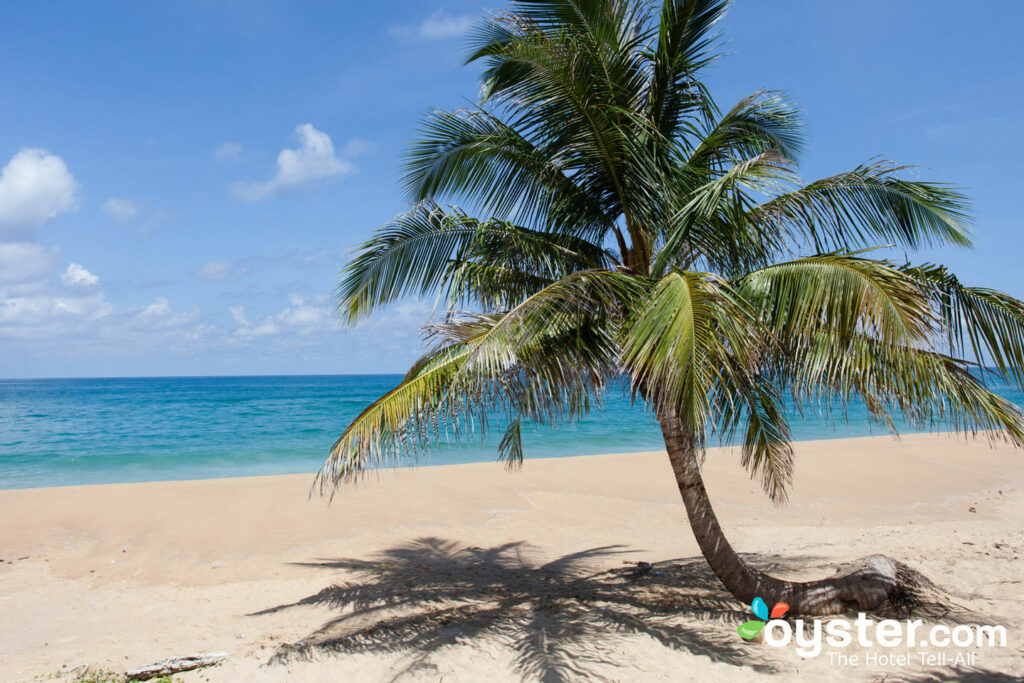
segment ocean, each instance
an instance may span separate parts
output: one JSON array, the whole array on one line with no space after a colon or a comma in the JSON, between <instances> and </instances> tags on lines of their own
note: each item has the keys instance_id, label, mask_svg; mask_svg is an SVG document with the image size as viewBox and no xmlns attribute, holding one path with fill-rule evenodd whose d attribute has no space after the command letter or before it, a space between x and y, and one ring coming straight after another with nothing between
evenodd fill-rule
<instances>
[{"instance_id":1,"label":"ocean","mask_svg":"<svg viewBox=\"0 0 1024 683\"><path fill-rule=\"evenodd\" d=\"M400 375L343 375L333 376L213 377L0 380L0 489L316 472L337 436L360 411L402 379ZM651 415L620 392L609 392L603 408L575 424L554 428L523 425L523 445L526 459L662 449L661 434ZM887 433L869 420L862 405L850 405L847 422L829 423L813 412L790 416L794 440L824 439ZM444 443L417 459L422 466L495 460L500 428L482 440L477 436L461 443ZM1024 406L1024 395L1009 387L996 385L997 392ZM908 425L900 425L902 432L914 431Z\"/></svg>"}]
</instances>

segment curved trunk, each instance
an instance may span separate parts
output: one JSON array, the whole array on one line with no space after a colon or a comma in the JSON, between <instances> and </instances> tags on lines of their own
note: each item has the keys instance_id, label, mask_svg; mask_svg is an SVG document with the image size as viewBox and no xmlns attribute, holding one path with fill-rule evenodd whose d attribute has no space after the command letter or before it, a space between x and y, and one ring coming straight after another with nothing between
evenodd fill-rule
<instances>
[{"instance_id":1,"label":"curved trunk","mask_svg":"<svg viewBox=\"0 0 1024 683\"><path fill-rule=\"evenodd\" d=\"M703 483L695 440L681 428L676 420L659 418L669 457L692 530L707 562L728 591L747 605L760 596L769 606L778 601L790 605L789 614L835 614L853 609L868 610L877 608L897 595L906 572L916 572L885 556L875 555L862 559L853 571L831 578L807 582L792 582L773 577L750 566L738 555L724 536Z\"/></svg>"}]
</instances>

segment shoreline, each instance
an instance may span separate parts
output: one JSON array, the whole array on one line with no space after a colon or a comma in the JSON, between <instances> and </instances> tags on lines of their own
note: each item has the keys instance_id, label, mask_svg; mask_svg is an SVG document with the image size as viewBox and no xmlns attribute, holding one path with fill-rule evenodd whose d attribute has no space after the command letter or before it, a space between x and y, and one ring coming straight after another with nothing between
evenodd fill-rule
<instances>
[{"instance_id":1,"label":"shoreline","mask_svg":"<svg viewBox=\"0 0 1024 683\"><path fill-rule=\"evenodd\" d=\"M169 657L205 651L229 651L229 663L180 680L329 680L341 677L375 680L411 655L382 648L267 665L285 645L311 639L350 612L316 601L333 585L356 585L404 566L412 583L376 589L397 596L439 576L467 574L455 587L485 571L490 584L515 586L547 563L561 568L577 562L589 572L622 572L626 562L681 562L699 572L703 561L687 525L664 451L531 459L516 473L489 461L385 470L339 493L331 503L307 496L313 475L307 474L0 490L0 604L7 618L0 620L0 680L28 680L67 664L121 670ZM1016 573L1024 546L1024 453L974 440L931 434L796 442L795 485L788 505L774 508L739 465L734 449L709 449L705 470L708 489L729 539L740 550L784 575L815 578L854 558L881 551L914 565L973 609L1010 623L1012 648L982 665L988 670L1024 676L1019 654L1024 632L1014 615L1024 611L1024 593ZM685 643L670 648L647 636L620 634L611 678L669 680L683 666L707 680L760 680L759 667L773 668L791 680L872 680L876 670L837 668L784 651L769 653L755 647L734 659L695 651ZM499 672L515 681L508 647L465 628L454 644L438 645L431 667L411 680L473 680ZM721 607L693 623L694 633L731 644L744 609L725 595ZM700 591L719 591L712 576Z\"/></svg>"},{"instance_id":2,"label":"shoreline","mask_svg":"<svg viewBox=\"0 0 1024 683\"><path fill-rule=\"evenodd\" d=\"M312 480L319 470L305 470L299 472L214 476L204 476L188 478L150 479L131 481L116 481L81 484L57 484L50 486L6 487L0 486L0 494L16 491L36 491L71 488L193 482L282 477L307 476ZM897 441L910 437L931 437L954 440L966 445L976 442L988 445L987 438L980 435L974 436L959 434L955 432L909 432L897 434L888 433L873 435L841 436L819 439L792 440L794 447L801 444L812 445L824 445L836 442L888 439ZM396 466L386 466L376 470L370 470L364 478L369 480L377 476L386 476L390 473L438 467L458 467L470 465L494 465L501 468L502 464L495 459L448 463L415 462ZM530 462L611 456L641 455L657 452L664 453L664 449L604 452L567 455L527 455L524 460L524 467ZM708 453L731 451L739 447L718 445L706 448ZM1020 453L1024 458L1024 449ZM996 443L995 448L1002 447Z\"/></svg>"}]
</instances>

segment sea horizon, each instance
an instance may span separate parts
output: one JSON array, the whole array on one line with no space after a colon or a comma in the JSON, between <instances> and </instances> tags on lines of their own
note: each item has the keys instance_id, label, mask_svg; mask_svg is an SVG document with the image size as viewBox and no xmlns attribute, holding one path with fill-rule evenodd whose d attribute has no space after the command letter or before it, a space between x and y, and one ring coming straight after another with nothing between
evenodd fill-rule
<instances>
[{"instance_id":1,"label":"sea horizon","mask_svg":"<svg viewBox=\"0 0 1024 683\"><path fill-rule=\"evenodd\" d=\"M377 373L271 373L211 374L197 375L193 374L127 375L64 376L42 377L0 377L0 382L10 381L86 380L120 380L143 379L193 379L216 378L234 378L317 377L364 376L402 376L405 372L379 372Z\"/></svg>"}]
</instances>

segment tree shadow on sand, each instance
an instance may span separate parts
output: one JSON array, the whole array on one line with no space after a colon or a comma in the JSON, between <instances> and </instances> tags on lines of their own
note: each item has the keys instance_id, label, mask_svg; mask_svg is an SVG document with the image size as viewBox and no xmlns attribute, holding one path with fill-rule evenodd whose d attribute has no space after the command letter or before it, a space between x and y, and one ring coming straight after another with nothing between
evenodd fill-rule
<instances>
[{"instance_id":1,"label":"tree shadow on sand","mask_svg":"<svg viewBox=\"0 0 1024 683\"><path fill-rule=\"evenodd\" d=\"M653 565L641 563L599 571L593 567L630 552L616 546L593 548L543 563L530 561L535 551L520 541L490 548L462 547L450 541L427 538L382 552L371 560L333 559L299 565L344 571L347 580L297 602L256 612L257 616L303 606L325 606L342 612L297 644L282 646L271 661L313 657L320 654L371 652L408 654L407 662L398 675L431 668L431 658L445 646L468 643L477 638L494 638L511 649L516 672L527 679L549 681L573 680L592 674L592 664L616 660L612 653L618 639L635 634L647 635L668 648L766 672L775 670L736 634L735 626L748 618L747 610L722 589L702 557Z\"/></svg>"},{"instance_id":2,"label":"tree shadow on sand","mask_svg":"<svg viewBox=\"0 0 1024 683\"><path fill-rule=\"evenodd\" d=\"M329 559L297 565L343 572L344 581L299 601L262 610L252 616L308 606L326 607L340 612L302 640L279 648L270 663L335 654L376 653L405 655L395 677L434 670L433 658L447 646L493 639L511 650L514 671L527 680L556 681L601 678L610 664L622 658L617 647L627 637L648 636L665 648L764 673L780 673L788 667L765 656L764 648L741 640L735 626L750 618L749 610L724 591L702 556L653 564L623 562L623 555L637 553L618 546L594 548L544 562L534 561L537 553L523 541L483 549L427 537L380 553L371 559ZM771 572L822 572L820 558L761 556L745 558ZM931 618L958 621L960 616L943 606L944 614L932 613ZM619 560L618 566L604 570L611 560Z\"/></svg>"}]
</instances>

